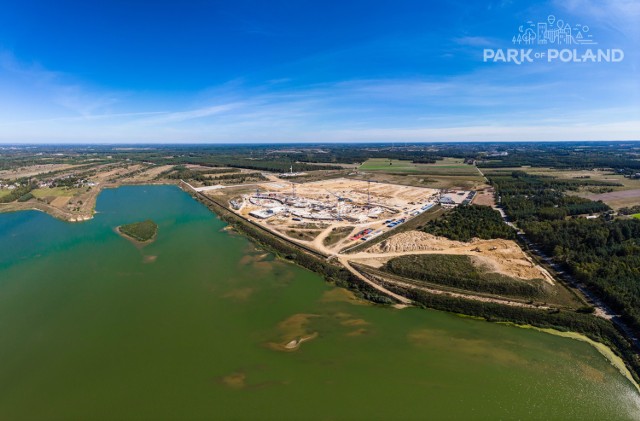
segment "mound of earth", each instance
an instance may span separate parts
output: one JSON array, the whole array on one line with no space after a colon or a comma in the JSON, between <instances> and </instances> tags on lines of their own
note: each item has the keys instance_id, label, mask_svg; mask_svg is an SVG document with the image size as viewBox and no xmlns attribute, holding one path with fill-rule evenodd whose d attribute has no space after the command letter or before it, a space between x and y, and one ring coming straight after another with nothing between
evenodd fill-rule
<instances>
[{"instance_id":1,"label":"mound of earth","mask_svg":"<svg viewBox=\"0 0 640 421\"><path fill-rule=\"evenodd\" d=\"M467 243L450 240L444 237L440 237L420 231L409 231L397 234L367 249L368 253L391 253L402 252L425 251L437 251L449 249L453 247L463 247L472 243Z\"/></svg>"},{"instance_id":2,"label":"mound of earth","mask_svg":"<svg viewBox=\"0 0 640 421\"><path fill-rule=\"evenodd\" d=\"M374 266L380 266L386 260L379 254L389 254L390 256L402 254L438 252L445 254L458 254L472 256L475 263L489 271L524 279L542 279L553 285L553 279L546 270L534 263L530 257L524 253L517 243L511 240L498 239L486 240L475 238L469 242L455 241L419 231L407 231L393 236L367 249L365 254L377 254Z\"/></svg>"}]
</instances>

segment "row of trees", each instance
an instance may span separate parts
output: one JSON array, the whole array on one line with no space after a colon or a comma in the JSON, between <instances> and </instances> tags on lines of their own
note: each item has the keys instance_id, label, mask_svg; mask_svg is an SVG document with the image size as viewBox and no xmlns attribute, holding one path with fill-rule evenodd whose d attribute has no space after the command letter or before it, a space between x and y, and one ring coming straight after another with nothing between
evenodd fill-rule
<instances>
[{"instance_id":1,"label":"row of trees","mask_svg":"<svg viewBox=\"0 0 640 421\"><path fill-rule=\"evenodd\" d=\"M207 179L202 183L206 186L216 185L220 184L224 184L228 182L238 184L243 184L247 182L265 181L268 180L262 173L255 172L251 173L244 173L228 174L215 177L210 179Z\"/></svg>"},{"instance_id":2,"label":"row of trees","mask_svg":"<svg viewBox=\"0 0 640 421\"><path fill-rule=\"evenodd\" d=\"M24 198L26 198L20 201L26 201L33 197L30 192L36 187L30 184L26 184L16 188L6 195L0 197L0 203L8 203Z\"/></svg>"}]
</instances>

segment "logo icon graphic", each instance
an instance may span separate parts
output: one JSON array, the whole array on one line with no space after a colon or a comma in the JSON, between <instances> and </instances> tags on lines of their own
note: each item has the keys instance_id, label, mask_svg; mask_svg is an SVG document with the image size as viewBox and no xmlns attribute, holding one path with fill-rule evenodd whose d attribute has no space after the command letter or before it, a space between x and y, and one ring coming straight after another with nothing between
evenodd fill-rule
<instances>
[{"instance_id":1,"label":"logo icon graphic","mask_svg":"<svg viewBox=\"0 0 640 421\"><path fill-rule=\"evenodd\" d=\"M580 24L572 26L568 23L562 20L557 20L554 15L549 15L546 21L534 23L531 19L526 24L520 26L517 34L513 36L512 41L514 45L592 45L597 45L592 36L589 26Z\"/></svg>"},{"instance_id":2,"label":"logo icon graphic","mask_svg":"<svg viewBox=\"0 0 640 421\"><path fill-rule=\"evenodd\" d=\"M526 63L544 62L551 63L555 62L570 63L618 63L624 60L624 50L617 48L595 48L598 44L591 33L590 27L582 24L573 25L561 19L557 19L555 15L549 14L545 20L537 21L530 20L518 27L518 32L512 36L511 43L518 48L502 48L494 49L484 48L483 53L483 61L494 63L510 63L518 65Z\"/></svg>"}]
</instances>

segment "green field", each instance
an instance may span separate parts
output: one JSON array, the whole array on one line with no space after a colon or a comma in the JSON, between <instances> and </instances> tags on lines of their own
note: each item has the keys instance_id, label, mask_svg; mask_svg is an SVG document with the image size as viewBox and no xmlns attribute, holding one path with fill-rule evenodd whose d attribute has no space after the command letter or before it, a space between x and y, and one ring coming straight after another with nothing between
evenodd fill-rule
<instances>
[{"instance_id":1,"label":"green field","mask_svg":"<svg viewBox=\"0 0 640 421\"><path fill-rule=\"evenodd\" d=\"M53 188L49 188L35 189L31 192L35 198L53 197L51 196L60 197L64 196L66 197L70 197L74 196L82 190L77 188L71 189L63 187L55 187Z\"/></svg>"},{"instance_id":2,"label":"green field","mask_svg":"<svg viewBox=\"0 0 640 421\"><path fill-rule=\"evenodd\" d=\"M479 173L475 166L471 165L465 164L463 160L458 158L445 158L433 164L416 164L419 171L424 174L438 176L478 176Z\"/></svg>"},{"instance_id":3,"label":"green field","mask_svg":"<svg viewBox=\"0 0 640 421\"><path fill-rule=\"evenodd\" d=\"M634 218L639 219L640 219L640 213L638 213L631 216Z\"/></svg>"},{"instance_id":4,"label":"green field","mask_svg":"<svg viewBox=\"0 0 640 421\"><path fill-rule=\"evenodd\" d=\"M369 159L360 166L359 170L372 171L377 171L408 172L418 172L417 166L410 161L392 159L380 158L373 158Z\"/></svg>"},{"instance_id":5,"label":"green field","mask_svg":"<svg viewBox=\"0 0 640 421\"><path fill-rule=\"evenodd\" d=\"M359 169L365 171L382 171L391 172L412 173L439 176L478 176L479 174L475 166L464 164L463 159L451 158L445 158L433 164L416 164L406 160L400 160L381 158L371 158L361 165Z\"/></svg>"},{"instance_id":6,"label":"green field","mask_svg":"<svg viewBox=\"0 0 640 421\"><path fill-rule=\"evenodd\" d=\"M9 194L10 194L11 191L6 189L0 189L0 197L3 197Z\"/></svg>"}]
</instances>

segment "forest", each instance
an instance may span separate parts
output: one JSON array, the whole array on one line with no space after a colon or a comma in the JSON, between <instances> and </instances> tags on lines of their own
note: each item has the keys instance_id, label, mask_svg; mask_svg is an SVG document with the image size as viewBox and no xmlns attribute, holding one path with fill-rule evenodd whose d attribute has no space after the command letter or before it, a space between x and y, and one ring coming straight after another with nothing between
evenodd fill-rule
<instances>
[{"instance_id":1,"label":"forest","mask_svg":"<svg viewBox=\"0 0 640 421\"><path fill-rule=\"evenodd\" d=\"M508 239L515 239L516 235L514 230L503 222L502 218L499 212L488 206L471 205L467 206L459 206L446 213L443 217L430 221L422 227L423 231L434 235L446 237L453 240L467 242L474 238L489 239L499 238Z\"/></svg>"},{"instance_id":2,"label":"forest","mask_svg":"<svg viewBox=\"0 0 640 421\"><path fill-rule=\"evenodd\" d=\"M583 186L619 186L618 183L605 182L587 179L560 179L552 177L531 175L521 171L513 171L509 176L490 176L490 183L495 187L499 202L510 218L515 221L528 220L562 220L569 216L599 213L609 211L609 206L599 201L593 201L579 197L563 194L567 191L574 191Z\"/></svg>"},{"instance_id":3,"label":"forest","mask_svg":"<svg viewBox=\"0 0 640 421\"><path fill-rule=\"evenodd\" d=\"M549 144L534 144L526 143L517 147L507 144L498 148L499 151L508 153L505 155L496 154L488 155L479 155L477 165L486 168L502 168L528 166L539 167L548 167L560 169L597 169L601 168L614 169L623 174L631 175L640 170L640 161L636 159L637 146L634 142L624 143L617 142L555 143Z\"/></svg>"},{"instance_id":4,"label":"forest","mask_svg":"<svg viewBox=\"0 0 640 421\"><path fill-rule=\"evenodd\" d=\"M154 221L150 220L143 221L119 226L118 229L119 232L136 240L142 242L146 242L154 238L156 234L158 229L158 225Z\"/></svg>"},{"instance_id":5,"label":"forest","mask_svg":"<svg viewBox=\"0 0 640 421\"><path fill-rule=\"evenodd\" d=\"M640 332L640 219L614 219L608 215L609 208L606 204L566 195L562 192L595 182L587 179L571 180L560 180L546 177L532 176L518 171L509 176L491 177L490 181L494 186L507 215L523 229L529 238L578 280L594 291L610 306L621 314L625 321L634 328L636 332ZM579 214L597 214L598 218L592 219L570 217Z\"/></svg>"},{"instance_id":6,"label":"forest","mask_svg":"<svg viewBox=\"0 0 640 421\"><path fill-rule=\"evenodd\" d=\"M522 224L528 236L556 261L566 267L578 281L582 282L595 291L616 311L620 312L625 320L638 332L640 332L640 219L620 219L609 221L600 218L588 220L580 218L558 221L533 221Z\"/></svg>"}]
</instances>

